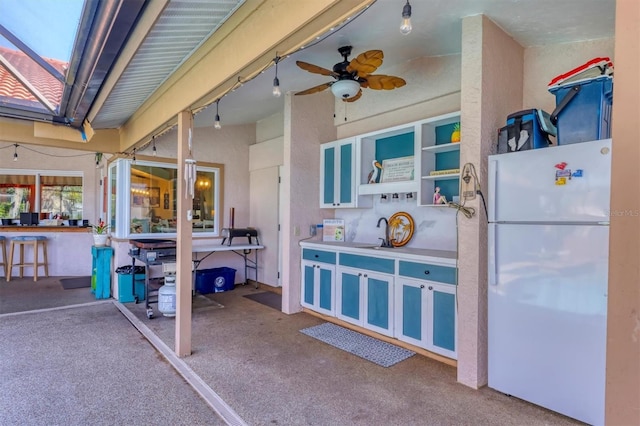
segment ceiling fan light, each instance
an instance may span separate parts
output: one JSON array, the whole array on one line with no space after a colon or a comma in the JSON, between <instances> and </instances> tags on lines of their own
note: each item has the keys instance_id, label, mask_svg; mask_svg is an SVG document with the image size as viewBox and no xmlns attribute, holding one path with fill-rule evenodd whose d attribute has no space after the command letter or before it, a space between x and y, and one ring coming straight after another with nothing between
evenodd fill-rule
<instances>
[{"instance_id":1,"label":"ceiling fan light","mask_svg":"<svg viewBox=\"0 0 640 426\"><path fill-rule=\"evenodd\" d=\"M335 97L341 99L346 99L350 98L354 96L358 93L360 89L360 85L357 81L351 80L338 80L331 86L331 90Z\"/></svg>"}]
</instances>

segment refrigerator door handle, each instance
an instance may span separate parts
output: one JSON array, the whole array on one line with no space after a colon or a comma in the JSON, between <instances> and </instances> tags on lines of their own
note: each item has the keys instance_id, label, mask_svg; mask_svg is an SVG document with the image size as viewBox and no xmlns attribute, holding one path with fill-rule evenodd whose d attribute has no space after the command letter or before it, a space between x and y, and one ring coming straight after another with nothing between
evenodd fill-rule
<instances>
[{"instance_id":1,"label":"refrigerator door handle","mask_svg":"<svg viewBox=\"0 0 640 426\"><path fill-rule=\"evenodd\" d=\"M496 215L497 197L496 186L497 188L498 161L494 160L490 160L488 165L489 173L489 189L488 187L490 203L488 209L488 222L494 222Z\"/></svg>"},{"instance_id":2,"label":"refrigerator door handle","mask_svg":"<svg viewBox=\"0 0 640 426\"><path fill-rule=\"evenodd\" d=\"M495 223L489 223L488 228L488 286L497 285L497 279L496 281L497 272L496 268L497 268L496 262L497 244L496 240L497 226Z\"/></svg>"}]
</instances>

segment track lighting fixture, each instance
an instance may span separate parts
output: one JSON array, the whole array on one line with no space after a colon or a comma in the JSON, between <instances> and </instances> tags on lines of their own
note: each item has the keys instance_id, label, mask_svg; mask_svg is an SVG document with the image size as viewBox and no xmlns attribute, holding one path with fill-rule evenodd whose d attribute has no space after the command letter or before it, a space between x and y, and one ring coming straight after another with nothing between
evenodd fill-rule
<instances>
[{"instance_id":1,"label":"track lighting fixture","mask_svg":"<svg viewBox=\"0 0 640 426\"><path fill-rule=\"evenodd\" d=\"M215 118L214 127L216 129L221 129L222 125L221 127L219 112L219 103L220 99L216 100L216 114Z\"/></svg>"},{"instance_id":2,"label":"track lighting fixture","mask_svg":"<svg viewBox=\"0 0 640 426\"><path fill-rule=\"evenodd\" d=\"M155 136L153 136L152 139L152 154L153 156L157 156L157 151L155 141Z\"/></svg>"},{"instance_id":3,"label":"track lighting fixture","mask_svg":"<svg viewBox=\"0 0 640 426\"><path fill-rule=\"evenodd\" d=\"M410 33L412 29L411 20L411 15L412 11L411 6L408 0L404 6L402 12L402 20L400 28L400 32L404 35L406 35Z\"/></svg>"},{"instance_id":4,"label":"track lighting fixture","mask_svg":"<svg viewBox=\"0 0 640 426\"><path fill-rule=\"evenodd\" d=\"M17 151L18 144L14 144L14 150L13 161L17 161L18 160L18 156Z\"/></svg>"},{"instance_id":5,"label":"track lighting fixture","mask_svg":"<svg viewBox=\"0 0 640 426\"><path fill-rule=\"evenodd\" d=\"M281 95L280 85L278 77L278 63L280 59L277 55L274 59L275 67L275 77L273 83L273 89L272 93L274 97L280 97Z\"/></svg>"}]
</instances>

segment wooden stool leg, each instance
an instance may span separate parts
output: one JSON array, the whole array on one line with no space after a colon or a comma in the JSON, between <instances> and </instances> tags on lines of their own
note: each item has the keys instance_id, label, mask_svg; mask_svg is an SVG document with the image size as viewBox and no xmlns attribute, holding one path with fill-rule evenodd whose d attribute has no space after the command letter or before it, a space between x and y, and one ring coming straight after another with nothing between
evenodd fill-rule
<instances>
[{"instance_id":1,"label":"wooden stool leg","mask_svg":"<svg viewBox=\"0 0 640 426\"><path fill-rule=\"evenodd\" d=\"M43 254L44 260L44 265L45 277L49 277L48 270L48 266L47 247L47 241L45 240L46 241L42 241Z\"/></svg>"},{"instance_id":2,"label":"wooden stool leg","mask_svg":"<svg viewBox=\"0 0 640 426\"><path fill-rule=\"evenodd\" d=\"M9 262L8 269L6 273L6 280L7 282L11 280L13 264L14 248L14 242L12 241L11 240L10 247Z\"/></svg>"},{"instance_id":3,"label":"wooden stool leg","mask_svg":"<svg viewBox=\"0 0 640 426\"><path fill-rule=\"evenodd\" d=\"M6 242L4 241L2 241L2 259L5 276L6 278L7 274L7 253Z\"/></svg>"},{"instance_id":4,"label":"wooden stool leg","mask_svg":"<svg viewBox=\"0 0 640 426\"><path fill-rule=\"evenodd\" d=\"M24 244L22 243L20 243L20 253L19 274L20 278L23 278L24 264Z\"/></svg>"},{"instance_id":5,"label":"wooden stool leg","mask_svg":"<svg viewBox=\"0 0 640 426\"><path fill-rule=\"evenodd\" d=\"M33 278L34 282L36 282L38 278L38 242L36 239L33 243L33 259L34 263L33 270Z\"/></svg>"}]
</instances>

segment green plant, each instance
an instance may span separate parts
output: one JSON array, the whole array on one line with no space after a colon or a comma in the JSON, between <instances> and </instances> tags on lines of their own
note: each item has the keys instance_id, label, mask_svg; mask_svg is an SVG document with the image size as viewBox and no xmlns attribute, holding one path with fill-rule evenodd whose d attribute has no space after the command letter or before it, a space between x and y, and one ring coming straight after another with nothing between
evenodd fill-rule
<instances>
[{"instance_id":1,"label":"green plant","mask_svg":"<svg viewBox=\"0 0 640 426\"><path fill-rule=\"evenodd\" d=\"M102 220L100 220L100 221L97 225L93 225L91 226L93 233L98 234L107 234L109 230L109 226Z\"/></svg>"}]
</instances>

